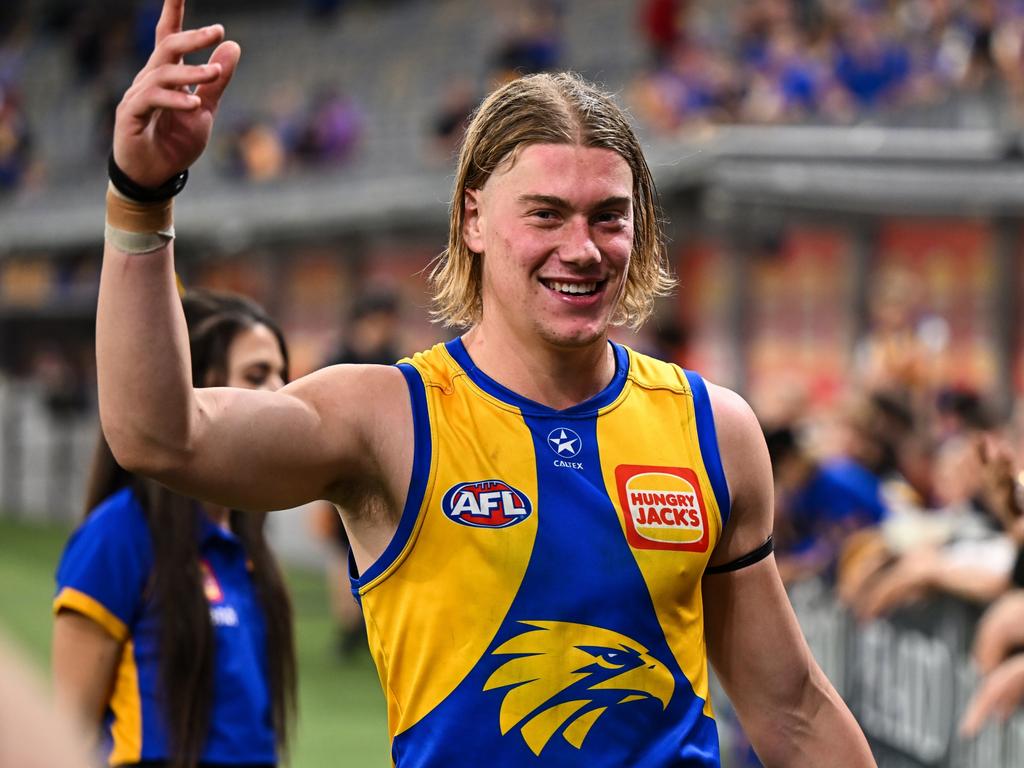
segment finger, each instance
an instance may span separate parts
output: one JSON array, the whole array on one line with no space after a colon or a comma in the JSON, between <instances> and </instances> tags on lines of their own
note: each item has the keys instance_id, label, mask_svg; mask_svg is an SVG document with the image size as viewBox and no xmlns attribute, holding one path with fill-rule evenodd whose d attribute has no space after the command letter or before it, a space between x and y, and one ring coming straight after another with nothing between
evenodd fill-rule
<instances>
[{"instance_id":1,"label":"finger","mask_svg":"<svg viewBox=\"0 0 1024 768\"><path fill-rule=\"evenodd\" d=\"M991 437L986 434L980 434L975 441L975 447L977 456L983 467L988 464L992 455L992 448L990 442Z\"/></svg>"},{"instance_id":2,"label":"finger","mask_svg":"<svg viewBox=\"0 0 1024 768\"><path fill-rule=\"evenodd\" d=\"M151 69L166 63L179 63L185 55L218 44L224 37L224 28L219 23L205 27L171 34L158 43L147 63L146 68Z\"/></svg>"},{"instance_id":3,"label":"finger","mask_svg":"<svg viewBox=\"0 0 1024 768\"><path fill-rule=\"evenodd\" d=\"M1002 659L1004 655L997 638L986 637L977 639L974 649L973 657L978 670L983 674L987 674L993 670Z\"/></svg>"},{"instance_id":4,"label":"finger","mask_svg":"<svg viewBox=\"0 0 1024 768\"><path fill-rule=\"evenodd\" d=\"M961 735L965 738L972 738L979 733L988 717L990 707L989 696L983 686L970 701L962 718L959 729Z\"/></svg>"},{"instance_id":5,"label":"finger","mask_svg":"<svg viewBox=\"0 0 1024 768\"><path fill-rule=\"evenodd\" d=\"M181 31L184 14L184 0L165 0L162 9L161 14L156 27L156 43L159 44L165 38L170 35Z\"/></svg>"},{"instance_id":6,"label":"finger","mask_svg":"<svg viewBox=\"0 0 1024 768\"><path fill-rule=\"evenodd\" d=\"M153 87L143 89L133 98L124 102L123 107L129 116L138 119L146 119L155 109L164 109L178 111L192 111L198 108L201 104L199 97L181 90Z\"/></svg>"},{"instance_id":7,"label":"finger","mask_svg":"<svg viewBox=\"0 0 1024 768\"><path fill-rule=\"evenodd\" d=\"M235 73L241 54L240 46L235 41L225 41L216 48L210 58L209 66L219 66L220 70L219 76L197 87L196 93L202 100L204 108L212 110L216 109L223 94Z\"/></svg>"},{"instance_id":8,"label":"finger","mask_svg":"<svg viewBox=\"0 0 1024 768\"><path fill-rule=\"evenodd\" d=\"M132 87L131 91L139 90L154 86L165 88L178 88L210 82L218 78L222 72L219 64L192 65L166 64L151 70Z\"/></svg>"}]
</instances>

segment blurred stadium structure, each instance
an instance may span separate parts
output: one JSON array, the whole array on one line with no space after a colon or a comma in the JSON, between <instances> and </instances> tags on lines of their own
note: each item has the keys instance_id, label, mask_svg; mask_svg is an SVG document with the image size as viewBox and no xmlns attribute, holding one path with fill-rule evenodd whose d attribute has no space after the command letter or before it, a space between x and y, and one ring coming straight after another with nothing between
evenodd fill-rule
<instances>
[{"instance_id":1,"label":"blurred stadium structure","mask_svg":"<svg viewBox=\"0 0 1024 768\"><path fill-rule=\"evenodd\" d=\"M714 37L752 7L801 20L833 8L905 21L941 5L952 9L940 43L962 32L960 80L933 78L928 95L832 114L816 112L745 124L742 109L700 115L670 128L646 117L643 95L654 67L639 17L649 3L614 0L551 0L533 4L552 26L543 29L561 67L573 69L617 92L636 111L662 198L680 290L659 307L651 332L629 341L648 349L657 345L688 366L746 394L763 416L795 399L812 410L836 407L851 381L859 344L872 331L873 307L889 274L911 274L913 322L931 357L936 381L986 394L1000 417L1008 417L1024 388L1024 151L1019 80L1000 72L995 55L987 77L968 78L968 61L998 40L1024 74L1024 10L1013 2L681 2L678 11L691 25L688 39L728 47L731 38ZM507 59L521 9L493 0L408 0L290 3L196 0L189 9L195 24L220 20L243 48L243 62L225 102L212 151L199 163L177 208L179 270L186 283L238 289L262 301L286 327L299 374L323 364L343 336L347 305L368 286L387 286L401 295L407 308L402 348L409 353L445 335L428 321L423 269L445 243L452 151L436 130L445 95L465 85L474 101ZM132 71L129 20L147 3L8 3L0 14L0 93L16 91L32 137L32 169L17 187L0 194L0 511L69 521L75 516L95 427L91 337L101 248L105 137L92 135L124 71ZM892 766L1008 765L1024 752L1024 722L1018 720L969 749L952 737L966 679L967 618L955 639L935 645L913 622L881 638L858 635L827 597L801 603L835 665L867 643L882 667L843 672L878 722L871 735ZM288 158L252 126L278 127L302 105L333 100L345 113L334 150ZM70 6L122 14L105 34L121 36L122 59L90 81L72 67L74 35L52 20L75 16ZM885 664L928 665L936 675L916 678L915 698L881 702Z\"/></svg>"}]
</instances>

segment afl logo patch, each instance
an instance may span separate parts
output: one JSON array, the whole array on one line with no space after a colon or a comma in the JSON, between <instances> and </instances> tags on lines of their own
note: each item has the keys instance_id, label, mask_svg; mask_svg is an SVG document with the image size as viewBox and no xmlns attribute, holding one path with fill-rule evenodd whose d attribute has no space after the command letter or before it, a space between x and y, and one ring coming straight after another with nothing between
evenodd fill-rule
<instances>
[{"instance_id":1,"label":"afl logo patch","mask_svg":"<svg viewBox=\"0 0 1024 768\"><path fill-rule=\"evenodd\" d=\"M457 484L448 490L442 500L442 508L445 514L450 520L466 526L482 528L503 528L515 525L526 519L532 513L532 504L525 494L500 480L484 480Z\"/></svg>"},{"instance_id":2,"label":"afl logo patch","mask_svg":"<svg viewBox=\"0 0 1024 768\"><path fill-rule=\"evenodd\" d=\"M628 542L634 548L706 552L709 544L709 531L708 518L697 475L692 469L627 465L621 465L616 468L616 479Z\"/></svg>"}]
</instances>

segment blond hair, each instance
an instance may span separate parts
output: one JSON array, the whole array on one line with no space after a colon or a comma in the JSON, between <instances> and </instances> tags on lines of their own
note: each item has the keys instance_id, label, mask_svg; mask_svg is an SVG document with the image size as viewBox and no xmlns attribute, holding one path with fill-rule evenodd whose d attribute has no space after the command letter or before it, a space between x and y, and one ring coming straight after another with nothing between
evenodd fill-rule
<instances>
[{"instance_id":1,"label":"blond hair","mask_svg":"<svg viewBox=\"0 0 1024 768\"><path fill-rule=\"evenodd\" d=\"M625 115L608 95L573 73L535 75L515 80L494 91L479 107L467 129L460 155L450 209L449 244L434 262L429 277L434 293L434 317L448 326L471 326L482 317L481 280L481 259L469 250L463 237L466 189L480 189L504 161L514 161L517 150L531 144L569 144L614 150L628 163L633 181L634 240L623 294L610 322L638 328L650 314L655 297L666 295L676 283L669 271L654 182L638 140Z\"/></svg>"}]
</instances>

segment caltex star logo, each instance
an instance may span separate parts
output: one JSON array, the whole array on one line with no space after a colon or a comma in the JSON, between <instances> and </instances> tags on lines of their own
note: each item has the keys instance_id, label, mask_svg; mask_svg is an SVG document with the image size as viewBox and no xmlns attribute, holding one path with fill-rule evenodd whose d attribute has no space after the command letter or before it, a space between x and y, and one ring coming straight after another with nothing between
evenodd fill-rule
<instances>
[{"instance_id":1,"label":"caltex star logo","mask_svg":"<svg viewBox=\"0 0 1024 768\"><path fill-rule=\"evenodd\" d=\"M558 428L550 432L548 436L549 447L559 456L573 458L581 451L581 440L578 434L574 430L563 428Z\"/></svg>"}]
</instances>

